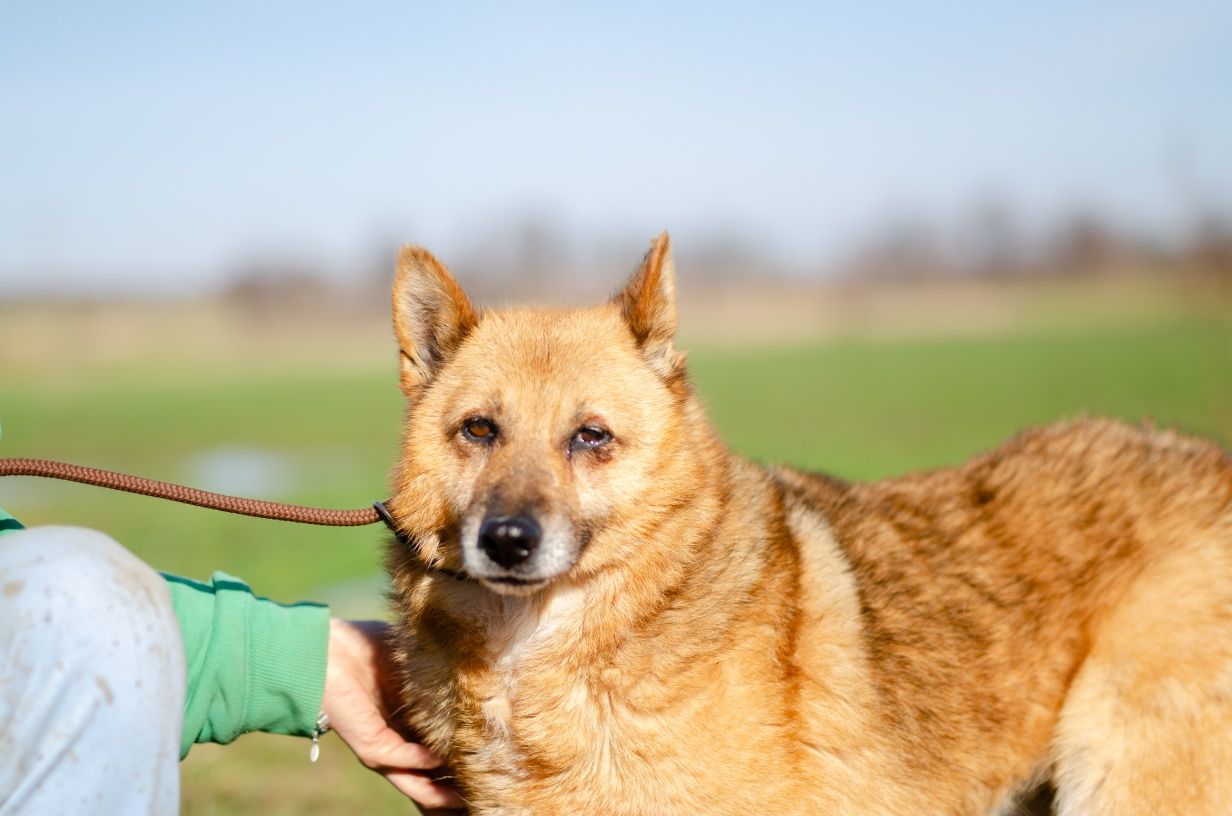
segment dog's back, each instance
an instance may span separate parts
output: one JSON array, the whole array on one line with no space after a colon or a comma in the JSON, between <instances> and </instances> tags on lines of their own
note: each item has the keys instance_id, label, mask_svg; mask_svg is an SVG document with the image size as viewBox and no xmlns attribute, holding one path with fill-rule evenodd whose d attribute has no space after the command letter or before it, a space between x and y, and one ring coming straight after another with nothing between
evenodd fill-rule
<instances>
[{"instance_id":1,"label":"dog's back","mask_svg":"<svg viewBox=\"0 0 1232 816\"><path fill-rule=\"evenodd\" d=\"M418 249L405 254L394 299L404 388L412 404L391 508L411 547L394 545L390 555L410 722L432 746L447 755L477 813L668 815L702 813L984 814L1046 777L1056 780L1060 814L1232 813L1232 465L1214 445L1110 422L1088 421L1033 431L959 468L860 486L789 470L767 471L730 454L711 429L671 340L675 320L667 239L658 241L627 288L607 306L573 312L476 313L440 263Z\"/></svg>"},{"instance_id":2,"label":"dog's back","mask_svg":"<svg viewBox=\"0 0 1232 816\"><path fill-rule=\"evenodd\" d=\"M999 780L1036 779L1055 771L1061 813L1224 813L1232 807L1232 717L1226 697L1232 690L1232 461L1212 443L1108 421L1089 420L1034 430L962 467L858 486L789 471L778 476L794 499L826 519L859 589L867 657L875 674L880 709L920 779L931 778L941 803L962 801L962 791L996 790Z\"/></svg>"}]
</instances>

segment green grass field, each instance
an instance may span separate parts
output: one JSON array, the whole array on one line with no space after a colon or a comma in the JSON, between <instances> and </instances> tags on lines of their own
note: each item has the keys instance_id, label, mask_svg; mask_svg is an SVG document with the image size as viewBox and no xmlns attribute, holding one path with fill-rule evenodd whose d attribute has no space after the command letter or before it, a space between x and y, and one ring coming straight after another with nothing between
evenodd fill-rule
<instances>
[{"instance_id":1,"label":"green grass field","mask_svg":"<svg viewBox=\"0 0 1232 816\"><path fill-rule=\"evenodd\" d=\"M700 349L690 355L695 380L732 448L759 460L790 463L860 479L953 464L1028 425L1089 413L1148 419L1225 441L1232 440L1232 331L1227 320L1209 316L1161 323L946 339L845 341L816 347L758 348L740 352ZM0 391L1 455L58 458L173 480L190 478L190 457L224 445L278 453L293 475L279 499L330 506L359 506L385 495L387 474L396 449L402 403L391 368L339 369L256 377L240 371L178 372L145 379L138 368L51 382L34 371L4 376ZM218 568L243 577L264 594L285 600L309 597L332 601L346 615L381 609L379 564L383 535L377 528L330 530L244 519L75 485L0 479L0 503L28 524L73 523L104 529L159 569L202 578ZM229 747L200 746L184 764L185 813L405 813L406 806L384 783L362 770L331 736L319 765L308 765L305 741L254 734Z\"/></svg>"}]
</instances>

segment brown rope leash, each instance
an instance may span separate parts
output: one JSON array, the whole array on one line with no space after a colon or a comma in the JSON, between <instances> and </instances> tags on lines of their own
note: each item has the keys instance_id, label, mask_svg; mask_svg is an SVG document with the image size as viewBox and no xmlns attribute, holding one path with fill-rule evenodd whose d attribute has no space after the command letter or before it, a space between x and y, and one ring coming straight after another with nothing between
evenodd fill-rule
<instances>
[{"instance_id":1,"label":"brown rope leash","mask_svg":"<svg viewBox=\"0 0 1232 816\"><path fill-rule=\"evenodd\" d=\"M397 526L384 502L374 502L371 507L352 509L330 509L259 500L216 493L167 482L57 461L21 458L0 458L0 476L31 476L58 479L180 502L204 508L242 515L296 523L329 526L363 526L383 521L403 545L418 551L418 545ZM460 581L470 580L464 571L425 565L427 569Z\"/></svg>"},{"instance_id":2,"label":"brown rope leash","mask_svg":"<svg viewBox=\"0 0 1232 816\"><path fill-rule=\"evenodd\" d=\"M0 476L33 476L64 480L165 499L235 514L306 524L329 526L361 526L384 521L393 529L393 524L383 504L379 502L370 507L354 509L329 509L258 500L221 494L175 484L67 463L49 460L18 458L0 458Z\"/></svg>"}]
</instances>

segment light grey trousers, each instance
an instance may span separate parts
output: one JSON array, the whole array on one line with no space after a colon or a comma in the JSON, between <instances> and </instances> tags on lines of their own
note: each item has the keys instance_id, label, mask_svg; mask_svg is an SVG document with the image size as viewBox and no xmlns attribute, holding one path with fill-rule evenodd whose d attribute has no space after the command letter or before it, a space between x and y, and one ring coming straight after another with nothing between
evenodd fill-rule
<instances>
[{"instance_id":1,"label":"light grey trousers","mask_svg":"<svg viewBox=\"0 0 1232 816\"><path fill-rule=\"evenodd\" d=\"M0 814L172 814L179 810L178 756L185 684L182 641L165 582L158 574L110 538L96 531L69 527L42 527L0 535Z\"/></svg>"}]
</instances>

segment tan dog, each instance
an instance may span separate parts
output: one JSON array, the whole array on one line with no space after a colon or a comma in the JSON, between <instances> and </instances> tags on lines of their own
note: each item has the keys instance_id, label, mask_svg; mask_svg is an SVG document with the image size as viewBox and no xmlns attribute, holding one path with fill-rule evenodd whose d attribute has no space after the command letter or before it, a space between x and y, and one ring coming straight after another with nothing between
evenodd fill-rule
<instances>
[{"instance_id":1,"label":"tan dog","mask_svg":"<svg viewBox=\"0 0 1232 816\"><path fill-rule=\"evenodd\" d=\"M1051 778L1060 814L1232 815L1232 461L1212 443L1106 421L1085 421L1031 431L962 467L869 484L756 466L730 453L709 424L674 345L674 285L668 238L661 236L625 289L610 303L590 309L476 312L444 267L422 248L401 255L393 301L408 411L392 507L404 539L390 553L410 726L451 763L475 814L983 814L1012 812L1016 796Z\"/></svg>"}]
</instances>

